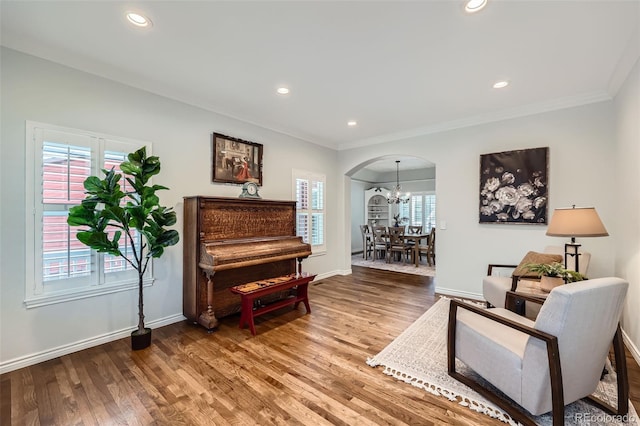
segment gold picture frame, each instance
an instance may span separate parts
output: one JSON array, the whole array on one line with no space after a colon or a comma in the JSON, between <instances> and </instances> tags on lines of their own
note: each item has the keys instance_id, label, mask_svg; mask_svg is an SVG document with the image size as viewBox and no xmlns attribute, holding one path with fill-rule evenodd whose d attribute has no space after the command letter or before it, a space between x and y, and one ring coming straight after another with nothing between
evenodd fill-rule
<instances>
[{"instance_id":1,"label":"gold picture frame","mask_svg":"<svg viewBox=\"0 0 640 426\"><path fill-rule=\"evenodd\" d=\"M261 186L263 182L262 172L263 150L263 145L261 144L227 136L219 133L213 133L212 138L212 150L213 154L212 165L212 182L217 183L228 183L241 185L247 182L253 182Z\"/></svg>"}]
</instances>

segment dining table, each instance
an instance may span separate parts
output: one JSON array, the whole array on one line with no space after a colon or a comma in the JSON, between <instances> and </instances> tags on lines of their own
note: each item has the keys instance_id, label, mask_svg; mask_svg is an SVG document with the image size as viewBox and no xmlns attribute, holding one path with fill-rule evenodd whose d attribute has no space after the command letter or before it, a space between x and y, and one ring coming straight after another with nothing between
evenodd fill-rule
<instances>
[{"instance_id":1,"label":"dining table","mask_svg":"<svg viewBox=\"0 0 640 426\"><path fill-rule=\"evenodd\" d=\"M419 258L420 260L419 252L420 240L426 240L424 245L428 245L428 240L430 236L430 233L420 232L404 232L404 240L407 242L412 242L413 247L412 251L414 263L417 268L419 265ZM367 248L370 243L376 238L371 232L367 232L369 233L363 234L363 256L365 260L368 259L368 252ZM388 241L389 234L385 233L381 235ZM375 260L375 253L374 258Z\"/></svg>"},{"instance_id":2,"label":"dining table","mask_svg":"<svg viewBox=\"0 0 640 426\"><path fill-rule=\"evenodd\" d=\"M419 245L421 240L427 240L425 245L428 245L428 240L430 233L420 232L415 233L409 232L405 232L404 237L405 241L409 242L413 242L413 257L416 268L419 266Z\"/></svg>"}]
</instances>

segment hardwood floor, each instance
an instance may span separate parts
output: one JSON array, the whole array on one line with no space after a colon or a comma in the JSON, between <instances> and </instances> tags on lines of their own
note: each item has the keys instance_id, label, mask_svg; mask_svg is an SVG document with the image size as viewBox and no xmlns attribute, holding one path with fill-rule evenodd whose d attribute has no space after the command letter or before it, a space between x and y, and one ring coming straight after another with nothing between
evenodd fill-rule
<instances>
[{"instance_id":1,"label":"hardwood floor","mask_svg":"<svg viewBox=\"0 0 640 426\"><path fill-rule=\"evenodd\" d=\"M433 278L355 267L353 275L332 277L309 285L312 315L305 315L303 305L296 310L287 308L256 318L257 336L252 337L248 329L238 330L238 316L224 317L218 330L209 335L203 328L182 322L154 330L152 346L142 351L131 352L128 339L123 339L8 373L0 376L0 424L5 425L95 425L118 424L143 425L210 425L214 424L307 425L499 425L503 423L399 381L365 364L366 359L380 351L436 301ZM632 357L628 356L632 400L637 408L640 395L640 370Z\"/></svg>"}]
</instances>

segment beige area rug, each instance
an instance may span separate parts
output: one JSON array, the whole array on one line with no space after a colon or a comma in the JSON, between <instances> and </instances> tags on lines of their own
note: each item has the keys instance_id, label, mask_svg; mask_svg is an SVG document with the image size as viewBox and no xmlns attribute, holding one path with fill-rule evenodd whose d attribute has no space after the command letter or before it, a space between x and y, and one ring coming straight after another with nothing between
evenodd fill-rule
<instances>
[{"instance_id":1,"label":"beige area rug","mask_svg":"<svg viewBox=\"0 0 640 426\"><path fill-rule=\"evenodd\" d=\"M512 425L518 424L507 414L465 385L450 377L447 372L446 347L447 324L449 308L449 299L443 297L378 354L366 361L371 367L384 366L383 373L439 396L445 397L471 409ZM578 401L565 407L565 425L638 425L638 416L630 401L630 412L625 416L613 416L584 401ZM595 395L609 404L615 406L617 390L615 372L606 375L599 385ZM534 418L538 425L551 425L552 421L550 413ZM473 375L472 371L457 360L456 369L466 375ZM476 376L477 381L483 380Z\"/></svg>"},{"instance_id":2,"label":"beige area rug","mask_svg":"<svg viewBox=\"0 0 640 426\"><path fill-rule=\"evenodd\" d=\"M431 267L426 264L426 260L423 259L422 263L417 267L412 263L393 262L389 263L379 259L374 261L370 259L365 261L360 253L351 257L351 263L352 265L378 269L404 273L434 277L436 272L435 267Z\"/></svg>"}]
</instances>

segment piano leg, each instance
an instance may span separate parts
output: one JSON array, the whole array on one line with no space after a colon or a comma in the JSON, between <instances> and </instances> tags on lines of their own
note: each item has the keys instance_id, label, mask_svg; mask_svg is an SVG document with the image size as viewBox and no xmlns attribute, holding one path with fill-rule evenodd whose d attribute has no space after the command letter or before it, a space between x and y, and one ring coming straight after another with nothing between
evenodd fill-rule
<instances>
[{"instance_id":1,"label":"piano leg","mask_svg":"<svg viewBox=\"0 0 640 426\"><path fill-rule=\"evenodd\" d=\"M213 274L207 274L208 281L207 282L207 302L208 306L207 311L202 313L198 319L198 323L205 327L210 334L218 325L218 321L214 314L212 305L213 303L213 283L212 278Z\"/></svg>"}]
</instances>

